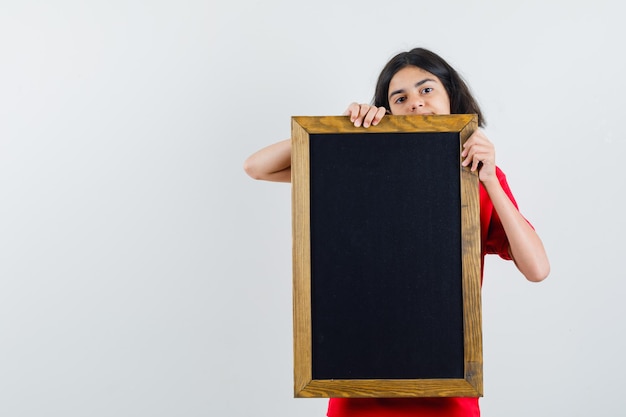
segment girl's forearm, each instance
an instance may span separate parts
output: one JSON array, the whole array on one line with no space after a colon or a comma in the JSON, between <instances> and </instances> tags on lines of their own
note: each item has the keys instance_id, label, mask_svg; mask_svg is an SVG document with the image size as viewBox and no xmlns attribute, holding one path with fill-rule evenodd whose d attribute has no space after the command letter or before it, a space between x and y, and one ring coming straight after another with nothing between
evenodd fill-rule
<instances>
[{"instance_id":1,"label":"girl's forearm","mask_svg":"<svg viewBox=\"0 0 626 417\"><path fill-rule=\"evenodd\" d=\"M488 193L503 226L509 242L510 249L510 253L517 267L520 271L529 281L538 282L546 278L550 270L549 262L542 241L534 230L514 205L502 188L499 182L496 180L488 184L483 184Z\"/></svg>"}]
</instances>

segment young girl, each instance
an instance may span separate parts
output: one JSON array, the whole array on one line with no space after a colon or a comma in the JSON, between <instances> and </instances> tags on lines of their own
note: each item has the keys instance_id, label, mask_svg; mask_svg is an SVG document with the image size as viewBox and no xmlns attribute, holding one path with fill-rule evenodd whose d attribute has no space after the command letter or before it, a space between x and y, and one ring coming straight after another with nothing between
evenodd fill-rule
<instances>
[{"instance_id":1,"label":"young girl","mask_svg":"<svg viewBox=\"0 0 626 417\"><path fill-rule=\"evenodd\" d=\"M477 114L480 128L484 126L484 119L477 103L466 84L455 70L437 54L421 47L396 55L384 67L378 79L373 105L352 103L344 113L355 126L365 128L378 124L386 114L399 115L422 115ZM550 268L548 259L541 240L527 220L520 214L503 172L495 165L495 149L482 130L478 129L468 139L461 154L462 160L461 165L478 172L480 183L481 250L483 259L485 254L497 254L504 259L513 260L517 268L529 281L538 282L547 277ZM334 398L329 400L328 417L479 417L478 398ZM291 178L291 139L268 146L251 155L244 164L244 169L252 178L273 181L289 182Z\"/></svg>"}]
</instances>

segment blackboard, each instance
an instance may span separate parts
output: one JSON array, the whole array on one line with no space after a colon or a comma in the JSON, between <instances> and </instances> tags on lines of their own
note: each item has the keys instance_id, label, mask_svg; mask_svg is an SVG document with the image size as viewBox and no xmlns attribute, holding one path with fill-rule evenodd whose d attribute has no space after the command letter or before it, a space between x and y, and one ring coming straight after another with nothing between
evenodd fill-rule
<instances>
[{"instance_id":1,"label":"blackboard","mask_svg":"<svg viewBox=\"0 0 626 417\"><path fill-rule=\"evenodd\" d=\"M299 397L365 397L482 396L482 353L480 321L480 247L476 174L460 166L461 145L477 126L474 115L437 116L386 117L380 125L370 129L354 128L345 117L293 117L292 168L294 243L294 351L295 395Z\"/></svg>"}]
</instances>

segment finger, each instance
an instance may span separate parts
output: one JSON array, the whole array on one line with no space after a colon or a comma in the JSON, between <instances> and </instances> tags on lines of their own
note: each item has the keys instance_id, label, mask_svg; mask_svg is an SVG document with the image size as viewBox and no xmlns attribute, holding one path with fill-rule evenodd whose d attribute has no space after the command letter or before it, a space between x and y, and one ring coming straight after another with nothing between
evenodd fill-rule
<instances>
[{"instance_id":1,"label":"finger","mask_svg":"<svg viewBox=\"0 0 626 417\"><path fill-rule=\"evenodd\" d=\"M386 114L386 109L383 107L379 107L376 112L372 121L372 125L374 125L374 126L378 124Z\"/></svg>"},{"instance_id":2,"label":"finger","mask_svg":"<svg viewBox=\"0 0 626 417\"><path fill-rule=\"evenodd\" d=\"M362 118L364 118L368 113L371 107L370 105L366 104L359 104L359 116Z\"/></svg>"},{"instance_id":3,"label":"finger","mask_svg":"<svg viewBox=\"0 0 626 417\"><path fill-rule=\"evenodd\" d=\"M478 158L474 158L472 162L471 172L472 171L476 171L481 163L481 162Z\"/></svg>"},{"instance_id":4,"label":"finger","mask_svg":"<svg viewBox=\"0 0 626 417\"><path fill-rule=\"evenodd\" d=\"M462 145L463 150L461 154L462 157L466 157L471 154L470 153L472 149L472 148L475 144L473 140L473 136L469 136L471 137Z\"/></svg>"},{"instance_id":5,"label":"finger","mask_svg":"<svg viewBox=\"0 0 626 417\"><path fill-rule=\"evenodd\" d=\"M363 122L363 127L368 127L374 125L374 126L378 124L386 114L386 108L382 107L371 106Z\"/></svg>"},{"instance_id":6,"label":"finger","mask_svg":"<svg viewBox=\"0 0 626 417\"><path fill-rule=\"evenodd\" d=\"M344 115L350 116L350 117L351 122L355 122L354 121L358 116L359 110L360 112L360 107L358 103L354 102L352 103L351 103L343 114Z\"/></svg>"},{"instance_id":7,"label":"finger","mask_svg":"<svg viewBox=\"0 0 626 417\"><path fill-rule=\"evenodd\" d=\"M372 123L376 116L378 111L378 108L374 106L370 106L363 120L363 127L369 127Z\"/></svg>"},{"instance_id":8,"label":"finger","mask_svg":"<svg viewBox=\"0 0 626 417\"><path fill-rule=\"evenodd\" d=\"M370 108L370 106L366 104L357 104L355 114L356 112L356 116L353 121L355 127L358 127L362 125L367 114Z\"/></svg>"},{"instance_id":9,"label":"finger","mask_svg":"<svg viewBox=\"0 0 626 417\"><path fill-rule=\"evenodd\" d=\"M467 142L463 145L465 149L461 152L461 157L464 158L462 162L462 166L466 167L470 165L474 158L474 156L476 152L476 148L471 146L467 146L469 142Z\"/></svg>"}]
</instances>

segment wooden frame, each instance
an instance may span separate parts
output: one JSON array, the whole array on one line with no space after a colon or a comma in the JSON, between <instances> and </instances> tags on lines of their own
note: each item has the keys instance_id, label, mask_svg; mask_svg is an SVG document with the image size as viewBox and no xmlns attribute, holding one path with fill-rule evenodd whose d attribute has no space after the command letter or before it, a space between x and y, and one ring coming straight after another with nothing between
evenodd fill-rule
<instances>
[{"instance_id":1,"label":"wooden frame","mask_svg":"<svg viewBox=\"0 0 626 417\"><path fill-rule=\"evenodd\" d=\"M292 117L292 171L293 263L294 389L295 397L450 397L454 396L479 397L483 394L481 307L481 253L478 187L478 179L476 173L460 166L460 154L463 144L477 127L477 117L473 115L452 115L448 116L386 116L379 125L366 128L355 128L346 116L306 117ZM311 139L317 135L361 135L407 133L416 134L449 132L458 138L458 171L460 187L459 195L451 197L460 199L460 255L462 276L458 278L461 282L462 308L462 362L460 376L428 378L413 377L392 378L380 377L370 378L361 376L356 378L334 377L315 378L313 370L313 341L312 290L311 247Z\"/></svg>"}]
</instances>

